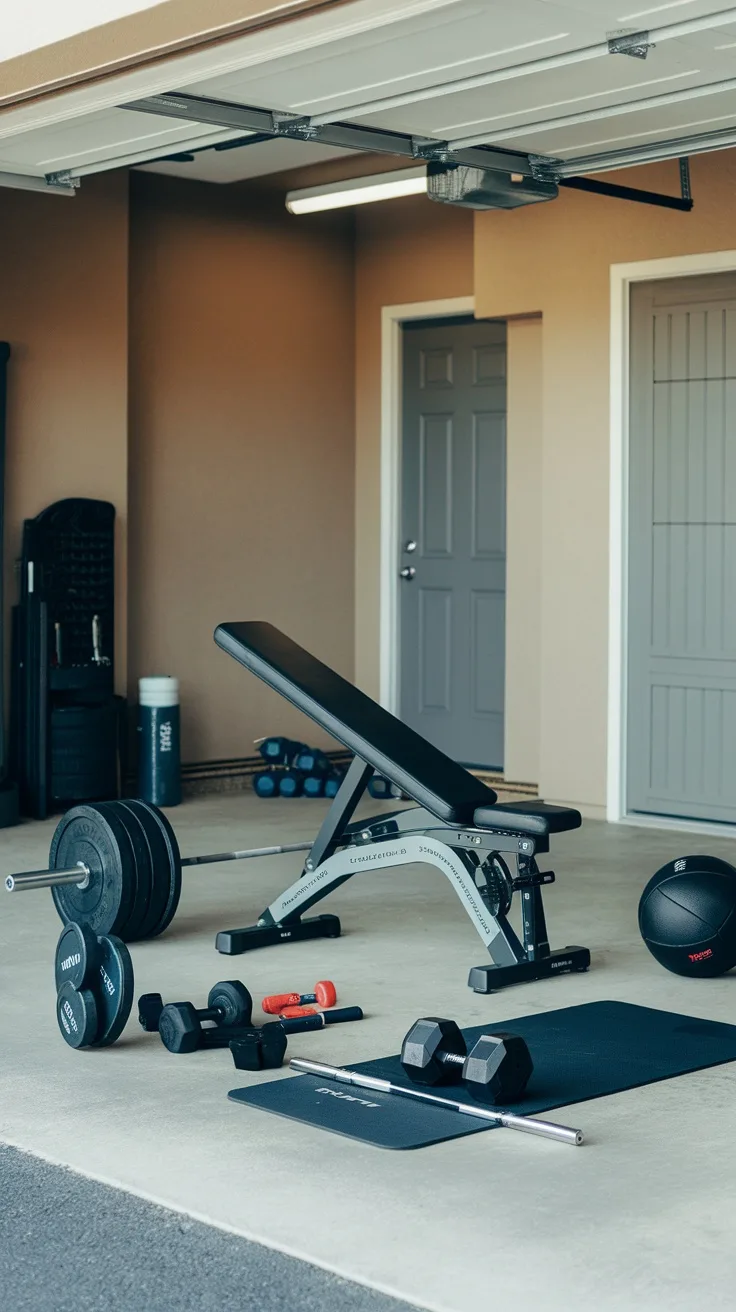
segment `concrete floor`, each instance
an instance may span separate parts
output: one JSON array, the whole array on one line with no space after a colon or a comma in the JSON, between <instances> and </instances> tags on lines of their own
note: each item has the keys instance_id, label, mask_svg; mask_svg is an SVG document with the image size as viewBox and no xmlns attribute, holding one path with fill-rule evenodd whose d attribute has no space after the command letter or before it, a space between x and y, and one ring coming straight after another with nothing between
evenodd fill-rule
<instances>
[{"instance_id":1,"label":"concrete floor","mask_svg":"<svg viewBox=\"0 0 736 1312\"><path fill-rule=\"evenodd\" d=\"M52 961L59 924L48 892L0 897L1 1020L0 1139L26 1151L436 1312L574 1310L595 1304L597 1312L733 1309L736 1278L736 1064L557 1111L554 1117L585 1129L588 1145L579 1151L502 1130L404 1154L381 1151L236 1105L225 1097L234 1085L271 1077L235 1073L226 1051L176 1058L132 1022L113 1049L76 1053L62 1044L55 1027ZM646 953L637 933L638 893L656 868L674 855L704 850L736 861L736 848L723 839L591 823L557 840L549 863L559 880L546 896L551 942L586 944L594 954L591 972L511 989L491 997L474 996L466 987L467 968L484 960L479 941L445 878L420 867L358 876L319 907L340 913L345 933L341 939L271 948L233 959L215 955L215 930L249 923L298 871L298 856L188 871L178 919L162 940L133 947L137 991L200 1000L217 978L242 977L256 997L332 976L344 1004L361 1003L366 1021L290 1040L290 1053L346 1064L392 1052L417 1014L445 1014L471 1025L597 999L615 999L736 1023L736 974L712 981L688 981L667 973ZM294 840L314 834L325 807L319 802L264 802L247 795L191 801L172 814L185 853ZM1 871L43 866L53 825L46 822L0 835Z\"/></svg>"}]
</instances>

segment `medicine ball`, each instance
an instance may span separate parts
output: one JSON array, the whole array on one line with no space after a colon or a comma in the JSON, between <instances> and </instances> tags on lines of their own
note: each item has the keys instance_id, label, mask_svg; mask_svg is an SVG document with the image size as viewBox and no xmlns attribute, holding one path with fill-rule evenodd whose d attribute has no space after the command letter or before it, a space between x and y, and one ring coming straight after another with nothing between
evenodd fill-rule
<instances>
[{"instance_id":1,"label":"medicine ball","mask_svg":"<svg viewBox=\"0 0 736 1312\"><path fill-rule=\"evenodd\" d=\"M714 977L731 970L736 964L736 868L717 858L705 856L689 856L669 862L655 874L644 889L639 906L639 928L647 947L659 963L675 974L697 977Z\"/></svg>"}]
</instances>

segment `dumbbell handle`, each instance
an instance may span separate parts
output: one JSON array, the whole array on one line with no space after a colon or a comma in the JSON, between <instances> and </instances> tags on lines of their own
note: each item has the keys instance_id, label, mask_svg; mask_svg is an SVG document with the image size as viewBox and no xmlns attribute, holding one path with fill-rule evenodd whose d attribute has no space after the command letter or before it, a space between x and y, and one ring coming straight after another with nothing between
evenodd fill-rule
<instances>
[{"instance_id":1,"label":"dumbbell handle","mask_svg":"<svg viewBox=\"0 0 736 1312\"><path fill-rule=\"evenodd\" d=\"M301 1033L320 1029L328 1025L363 1019L363 1011L359 1006L334 1009L319 1013L315 1012L297 1017L281 1017L279 1022L286 1033Z\"/></svg>"},{"instance_id":2,"label":"dumbbell handle","mask_svg":"<svg viewBox=\"0 0 736 1312\"><path fill-rule=\"evenodd\" d=\"M463 1067L467 1057L452 1053L440 1054L440 1059L443 1065L447 1065Z\"/></svg>"},{"instance_id":3,"label":"dumbbell handle","mask_svg":"<svg viewBox=\"0 0 736 1312\"><path fill-rule=\"evenodd\" d=\"M258 1033L257 1029L251 1026L235 1027L216 1026L209 1028L203 1029L199 1038L200 1048L212 1049L217 1048L227 1048L231 1042Z\"/></svg>"},{"instance_id":4,"label":"dumbbell handle","mask_svg":"<svg viewBox=\"0 0 736 1312\"><path fill-rule=\"evenodd\" d=\"M546 1121L501 1110L492 1110L482 1107L451 1101L416 1088L405 1088L379 1078L305 1059L291 1059L290 1067L297 1071L375 1091L432 1103L445 1109L491 1121L506 1128L537 1135L575 1146L583 1145L584 1137L581 1130Z\"/></svg>"}]
</instances>

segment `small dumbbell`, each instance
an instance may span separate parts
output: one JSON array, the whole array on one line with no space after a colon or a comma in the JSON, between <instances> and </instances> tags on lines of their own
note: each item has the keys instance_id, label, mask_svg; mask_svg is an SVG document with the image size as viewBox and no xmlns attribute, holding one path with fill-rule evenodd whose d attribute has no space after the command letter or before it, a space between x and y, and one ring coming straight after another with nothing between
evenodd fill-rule
<instances>
[{"instance_id":1,"label":"small dumbbell","mask_svg":"<svg viewBox=\"0 0 736 1312\"><path fill-rule=\"evenodd\" d=\"M262 999L261 1006L263 1011L268 1014L282 1014L285 1007L299 1007L312 1003L316 1003L322 1007L333 1007L337 999L336 989L333 983L327 979L316 983L313 992L301 994L294 992L266 996Z\"/></svg>"},{"instance_id":2,"label":"small dumbbell","mask_svg":"<svg viewBox=\"0 0 736 1312\"><path fill-rule=\"evenodd\" d=\"M207 1008L197 1009L189 1002L164 1004L160 994L143 995L139 1000L139 1021L143 1028L150 1032L157 1029L164 1044L170 1051L180 1053L191 1052L202 1046L227 1046L227 1037L222 1044L213 1043L212 1036L220 1032L248 1026L252 1015L252 998L246 987L239 981L221 981L209 992ZM215 1029L203 1029L204 1022L214 1022Z\"/></svg>"},{"instance_id":3,"label":"small dumbbell","mask_svg":"<svg viewBox=\"0 0 736 1312\"><path fill-rule=\"evenodd\" d=\"M305 775L303 782L303 794L305 797L316 798L323 797L325 790L325 777L318 775Z\"/></svg>"},{"instance_id":4,"label":"small dumbbell","mask_svg":"<svg viewBox=\"0 0 736 1312\"><path fill-rule=\"evenodd\" d=\"M278 787L280 770L273 769L257 772L253 777L253 789L257 796L263 798L274 797L278 795Z\"/></svg>"},{"instance_id":5,"label":"small dumbbell","mask_svg":"<svg viewBox=\"0 0 736 1312\"><path fill-rule=\"evenodd\" d=\"M398 787L385 777L375 773L368 782L367 789L370 796L377 800L388 800L395 799L400 800L405 796Z\"/></svg>"},{"instance_id":6,"label":"small dumbbell","mask_svg":"<svg viewBox=\"0 0 736 1312\"><path fill-rule=\"evenodd\" d=\"M292 798L300 796L303 790L304 776L299 770L293 769L285 769L279 772L278 786L279 796L287 798Z\"/></svg>"},{"instance_id":7,"label":"small dumbbell","mask_svg":"<svg viewBox=\"0 0 736 1312\"><path fill-rule=\"evenodd\" d=\"M324 780L324 796L327 798L334 798L337 794L344 777L345 771L341 769L336 769Z\"/></svg>"},{"instance_id":8,"label":"small dumbbell","mask_svg":"<svg viewBox=\"0 0 736 1312\"><path fill-rule=\"evenodd\" d=\"M230 1038L228 1044L236 1069L255 1071L281 1067L287 1046L286 1030L278 1020L266 1024L259 1029L254 1029Z\"/></svg>"},{"instance_id":9,"label":"small dumbbell","mask_svg":"<svg viewBox=\"0 0 736 1312\"><path fill-rule=\"evenodd\" d=\"M364 1018L364 1014L361 1008L356 1006L318 1012L310 1008L288 1007L279 1017L280 1022L286 1033L299 1033L315 1031L329 1025L360 1020Z\"/></svg>"},{"instance_id":10,"label":"small dumbbell","mask_svg":"<svg viewBox=\"0 0 736 1312\"><path fill-rule=\"evenodd\" d=\"M401 1048L401 1062L405 1073L413 1083L430 1086L463 1082L469 1094L479 1102L492 1103L509 1103L519 1098L527 1085L533 1066L527 1045L521 1036L502 1031L481 1035L469 1053L462 1032L454 1021L431 1017L417 1020L406 1035Z\"/></svg>"},{"instance_id":11,"label":"small dumbbell","mask_svg":"<svg viewBox=\"0 0 736 1312\"><path fill-rule=\"evenodd\" d=\"M308 775L324 776L330 773L331 763L325 753L315 749L305 748L294 757L294 767Z\"/></svg>"},{"instance_id":12,"label":"small dumbbell","mask_svg":"<svg viewBox=\"0 0 736 1312\"><path fill-rule=\"evenodd\" d=\"M291 764L300 752L308 750L305 744L280 736L264 738L258 745L259 754L270 765L282 765Z\"/></svg>"},{"instance_id":13,"label":"small dumbbell","mask_svg":"<svg viewBox=\"0 0 736 1312\"><path fill-rule=\"evenodd\" d=\"M228 1045L232 1054L236 1068L256 1071L282 1065L287 1042L286 1036L290 1034L310 1032L332 1024L364 1019L362 1009L357 1006L318 1013L304 1008L299 1016L281 1018L277 1021L267 1023L259 1029L254 1029L232 1037Z\"/></svg>"}]
</instances>

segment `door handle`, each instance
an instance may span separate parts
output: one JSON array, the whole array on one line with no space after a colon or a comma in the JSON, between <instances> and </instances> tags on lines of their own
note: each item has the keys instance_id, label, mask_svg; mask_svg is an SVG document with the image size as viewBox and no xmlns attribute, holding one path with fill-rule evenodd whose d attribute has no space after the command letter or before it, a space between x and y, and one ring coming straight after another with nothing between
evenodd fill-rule
<instances>
[{"instance_id":1,"label":"door handle","mask_svg":"<svg viewBox=\"0 0 736 1312\"><path fill-rule=\"evenodd\" d=\"M399 577L406 580L412 580L416 574L416 568L412 566L406 566L399 571Z\"/></svg>"}]
</instances>

